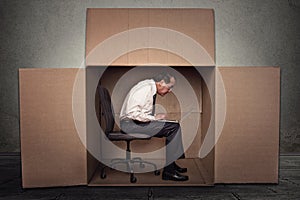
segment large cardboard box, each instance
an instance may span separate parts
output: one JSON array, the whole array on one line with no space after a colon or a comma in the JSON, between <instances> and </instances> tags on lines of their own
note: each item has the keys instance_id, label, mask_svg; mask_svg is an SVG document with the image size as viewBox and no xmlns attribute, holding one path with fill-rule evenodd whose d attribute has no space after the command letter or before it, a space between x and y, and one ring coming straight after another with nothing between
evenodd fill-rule
<instances>
[{"instance_id":1,"label":"large cardboard box","mask_svg":"<svg viewBox=\"0 0 300 200\"><path fill-rule=\"evenodd\" d=\"M76 185L111 186L142 185L176 185L195 186L212 185L216 183L278 183L279 117L280 71L278 67L215 67L214 12L209 9L87 9L86 55L86 64L83 68L35 69L19 69L20 93L20 126L21 138L22 182L23 188ZM117 116L125 95L132 84L162 70L170 70L178 75L177 85L172 94L157 100L164 110L165 108L172 118L182 119L181 123L187 159L179 161L188 167L189 181L180 183L169 181L164 181L150 173L137 174L138 183L130 183L128 174L114 170L110 170L106 179L101 179L99 173L99 161L103 160L107 151L118 157L126 156L106 147L101 134L101 115L97 113L99 108L96 88L99 84L109 89ZM163 139L154 138L148 141L138 141L132 144L134 154L161 149L164 145ZM164 153L160 152L154 156L144 157L160 164L164 163ZM125 148L123 143L114 143L119 149Z\"/></svg>"}]
</instances>

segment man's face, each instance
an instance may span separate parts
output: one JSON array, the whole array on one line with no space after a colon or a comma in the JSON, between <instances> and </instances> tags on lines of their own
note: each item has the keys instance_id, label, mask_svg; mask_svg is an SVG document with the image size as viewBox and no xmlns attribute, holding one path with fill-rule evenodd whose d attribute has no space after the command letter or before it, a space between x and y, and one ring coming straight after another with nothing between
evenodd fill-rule
<instances>
[{"instance_id":1,"label":"man's face","mask_svg":"<svg viewBox=\"0 0 300 200\"><path fill-rule=\"evenodd\" d=\"M169 83L165 83L164 79L163 81L162 79L158 84L157 89L157 93L162 96L163 96L168 93L171 92L171 91L175 84L175 80L173 76L172 78L171 76L170 81Z\"/></svg>"}]
</instances>

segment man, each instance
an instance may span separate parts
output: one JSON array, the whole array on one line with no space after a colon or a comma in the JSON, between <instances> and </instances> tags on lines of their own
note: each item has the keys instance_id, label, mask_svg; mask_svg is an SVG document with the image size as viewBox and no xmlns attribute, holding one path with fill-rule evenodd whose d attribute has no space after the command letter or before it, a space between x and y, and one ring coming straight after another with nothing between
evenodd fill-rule
<instances>
[{"instance_id":1,"label":"man","mask_svg":"<svg viewBox=\"0 0 300 200\"><path fill-rule=\"evenodd\" d=\"M125 132L132 133L142 133L157 137L166 137L166 165L164 168L162 175L162 179L165 180L184 181L188 180L188 176L180 174L187 172L187 168L182 168L174 162L179 158L184 158L184 151L182 143L182 137L180 124L175 122L170 122L162 121L166 118L166 114L155 114L155 102L156 94L163 96L169 93L174 86L176 81L174 77L166 73L162 73L151 79L144 80L139 82L131 89L126 98L121 109L120 120L121 129Z\"/></svg>"}]
</instances>

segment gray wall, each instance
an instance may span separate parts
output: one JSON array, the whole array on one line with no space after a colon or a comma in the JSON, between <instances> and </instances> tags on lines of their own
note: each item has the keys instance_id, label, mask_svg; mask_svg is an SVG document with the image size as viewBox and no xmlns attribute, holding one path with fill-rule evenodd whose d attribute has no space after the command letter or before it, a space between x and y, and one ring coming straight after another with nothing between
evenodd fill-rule
<instances>
[{"instance_id":1,"label":"gray wall","mask_svg":"<svg viewBox=\"0 0 300 200\"><path fill-rule=\"evenodd\" d=\"M215 9L216 33L216 60L218 66L281 66L281 126L280 130L281 138L281 152L300 152L300 83L297 79L300 73L299 47L300 37L299 22L296 20L300 18L300 2L296 0L188 0L98 0L25 0L0 0L0 64L1 68L0 77L0 152L20 152L19 131L18 86L18 69L25 67L37 67L41 68L54 67L79 67L84 57L86 8L91 7L141 7L170 8L177 7L184 8L188 7L197 8L211 8Z\"/></svg>"}]
</instances>

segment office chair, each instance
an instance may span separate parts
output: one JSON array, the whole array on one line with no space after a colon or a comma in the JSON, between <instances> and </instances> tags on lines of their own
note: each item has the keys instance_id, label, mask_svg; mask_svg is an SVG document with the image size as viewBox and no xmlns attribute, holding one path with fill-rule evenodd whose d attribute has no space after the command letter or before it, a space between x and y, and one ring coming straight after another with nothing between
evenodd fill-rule
<instances>
[{"instance_id":1,"label":"office chair","mask_svg":"<svg viewBox=\"0 0 300 200\"><path fill-rule=\"evenodd\" d=\"M123 132L122 130L118 132L114 131L113 130L115 122L114 117L110 94L106 88L99 86L98 90L100 98L100 109L101 117L103 117L105 121L106 128L105 129L105 134L107 138L111 141L122 141L126 142L127 146L126 151L126 158L116 158L111 160L109 167L112 168L116 165L121 164L127 164L127 171L130 172L130 182L134 184L137 180L134 174L133 167L135 163L138 163L141 168L145 167L145 163L146 164L152 165L154 169L154 173L156 176L160 175L160 172L155 164L147 161L142 160L140 157L131 158L131 152L130 145L131 141L138 140L148 140L152 138L145 134L132 134ZM108 167L104 165L101 170L101 178L104 179L106 178L105 168Z\"/></svg>"}]
</instances>

